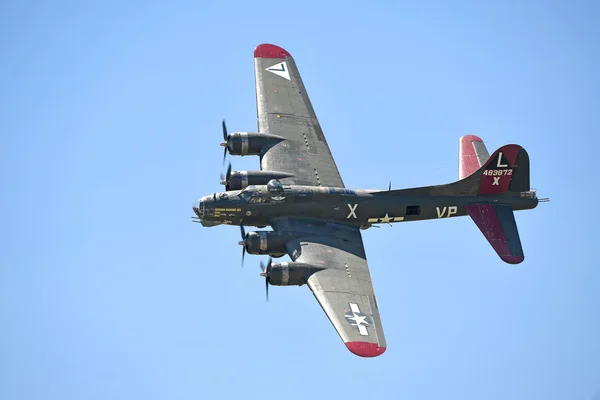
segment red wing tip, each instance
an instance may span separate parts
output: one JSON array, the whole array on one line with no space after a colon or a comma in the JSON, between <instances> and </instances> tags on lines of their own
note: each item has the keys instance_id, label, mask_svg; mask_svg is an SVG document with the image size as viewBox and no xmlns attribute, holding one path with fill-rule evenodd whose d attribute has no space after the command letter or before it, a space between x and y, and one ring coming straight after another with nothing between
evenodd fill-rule
<instances>
[{"instance_id":1,"label":"red wing tip","mask_svg":"<svg viewBox=\"0 0 600 400\"><path fill-rule=\"evenodd\" d=\"M524 256L501 256L501 259L507 263L512 264L518 264L524 261Z\"/></svg>"},{"instance_id":2,"label":"red wing tip","mask_svg":"<svg viewBox=\"0 0 600 400\"><path fill-rule=\"evenodd\" d=\"M356 341L354 342L347 342L345 343L347 347L350 351L356 355L363 357L374 357L378 356L382 354L386 351L386 347L379 347L378 343L362 342Z\"/></svg>"},{"instance_id":3,"label":"red wing tip","mask_svg":"<svg viewBox=\"0 0 600 400\"><path fill-rule=\"evenodd\" d=\"M461 141L476 142L481 142L482 144L483 140L481 138L475 135L465 135L460 138Z\"/></svg>"},{"instance_id":4,"label":"red wing tip","mask_svg":"<svg viewBox=\"0 0 600 400\"><path fill-rule=\"evenodd\" d=\"M291 57L290 53L284 49L278 46L271 44L265 43L257 46L254 51L254 58L273 58L284 59L287 57Z\"/></svg>"}]
</instances>

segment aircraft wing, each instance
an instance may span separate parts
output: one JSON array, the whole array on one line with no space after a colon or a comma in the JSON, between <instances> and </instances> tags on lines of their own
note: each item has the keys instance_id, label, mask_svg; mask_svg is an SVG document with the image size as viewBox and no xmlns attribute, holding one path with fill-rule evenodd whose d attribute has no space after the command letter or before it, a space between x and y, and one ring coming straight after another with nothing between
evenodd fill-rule
<instances>
[{"instance_id":1,"label":"aircraft wing","mask_svg":"<svg viewBox=\"0 0 600 400\"><path fill-rule=\"evenodd\" d=\"M261 44L256 48L254 53L258 124L259 133L268 133L280 136L286 139L270 148L261 156L261 170L266 170L291 173L293 177L281 179L282 183L299 185L345 187L344 185L305 88L294 60L286 50L272 44Z\"/></svg>"},{"instance_id":2,"label":"aircraft wing","mask_svg":"<svg viewBox=\"0 0 600 400\"><path fill-rule=\"evenodd\" d=\"M383 354L387 348L377 303L372 284L361 235L358 228L330 222L307 219L283 217L270 221L274 230L306 233L306 237L302 237L289 241L286 245L287 251L293 261L302 262L320 266L324 269L311 275L307 283L312 292L348 349L356 355L364 357L373 357Z\"/></svg>"}]
</instances>

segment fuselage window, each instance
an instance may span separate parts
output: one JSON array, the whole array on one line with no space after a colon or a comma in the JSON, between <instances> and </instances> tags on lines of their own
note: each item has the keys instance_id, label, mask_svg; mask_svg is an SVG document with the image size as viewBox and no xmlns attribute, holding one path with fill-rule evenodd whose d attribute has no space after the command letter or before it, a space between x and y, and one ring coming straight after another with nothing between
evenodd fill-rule
<instances>
[{"instance_id":1,"label":"fuselage window","mask_svg":"<svg viewBox=\"0 0 600 400\"><path fill-rule=\"evenodd\" d=\"M407 206L406 215L420 215L420 206Z\"/></svg>"}]
</instances>

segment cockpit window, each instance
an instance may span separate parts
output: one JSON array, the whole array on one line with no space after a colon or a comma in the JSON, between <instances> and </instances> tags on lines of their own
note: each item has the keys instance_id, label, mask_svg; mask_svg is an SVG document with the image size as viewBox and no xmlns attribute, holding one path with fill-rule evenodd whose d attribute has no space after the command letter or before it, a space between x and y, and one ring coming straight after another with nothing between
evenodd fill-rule
<instances>
[{"instance_id":1,"label":"cockpit window","mask_svg":"<svg viewBox=\"0 0 600 400\"><path fill-rule=\"evenodd\" d=\"M248 202L251 196L251 193L246 191L242 191L239 195L244 201Z\"/></svg>"},{"instance_id":2,"label":"cockpit window","mask_svg":"<svg viewBox=\"0 0 600 400\"><path fill-rule=\"evenodd\" d=\"M266 199L259 193L255 193L250 197L249 202L250 203L261 203L266 202Z\"/></svg>"},{"instance_id":3,"label":"cockpit window","mask_svg":"<svg viewBox=\"0 0 600 400\"><path fill-rule=\"evenodd\" d=\"M268 202L258 189L252 188L250 189L246 188L246 189L242 191L239 195L243 200L249 203L259 203Z\"/></svg>"}]
</instances>

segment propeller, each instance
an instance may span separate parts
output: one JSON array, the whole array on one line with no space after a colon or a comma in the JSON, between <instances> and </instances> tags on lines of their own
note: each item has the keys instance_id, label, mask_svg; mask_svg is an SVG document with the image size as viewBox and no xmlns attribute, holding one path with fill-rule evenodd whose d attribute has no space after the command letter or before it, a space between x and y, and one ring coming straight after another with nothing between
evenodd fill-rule
<instances>
[{"instance_id":1,"label":"propeller","mask_svg":"<svg viewBox=\"0 0 600 400\"><path fill-rule=\"evenodd\" d=\"M225 121L223 118L222 122L222 126L223 136L224 141L219 144L222 146L224 146L224 151L222 164L223 163L224 166L224 164L227 153L228 147L228 134Z\"/></svg>"},{"instance_id":2,"label":"propeller","mask_svg":"<svg viewBox=\"0 0 600 400\"><path fill-rule=\"evenodd\" d=\"M245 255L246 251L246 243L245 241L246 237L245 230L243 225L240 225L240 229L242 238L242 241L238 242L239 245L243 246L243 250L241 264L241 265L243 269Z\"/></svg>"},{"instance_id":3,"label":"propeller","mask_svg":"<svg viewBox=\"0 0 600 400\"><path fill-rule=\"evenodd\" d=\"M232 166L231 163L229 163L228 167L225 178L221 172L220 177L220 184L224 185L227 187L228 187L230 178L231 176L231 170Z\"/></svg>"},{"instance_id":4,"label":"propeller","mask_svg":"<svg viewBox=\"0 0 600 400\"><path fill-rule=\"evenodd\" d=\"M272 258L270 257L267 265L265 269L265 267L262 261L261 260L260 267L262 271L263 272L259 275L265 277L266 299L267 302L268 300L268 289L270 280L271 266L272 262Z\"/></svg>"}]
</instances>

